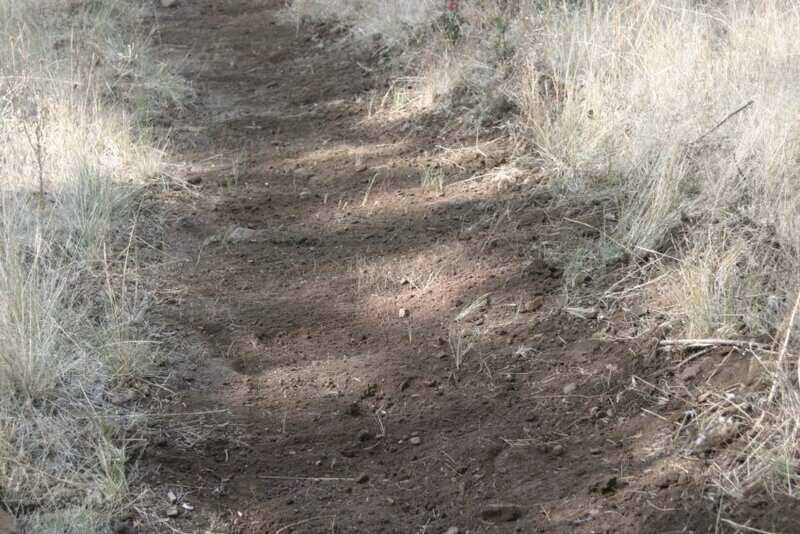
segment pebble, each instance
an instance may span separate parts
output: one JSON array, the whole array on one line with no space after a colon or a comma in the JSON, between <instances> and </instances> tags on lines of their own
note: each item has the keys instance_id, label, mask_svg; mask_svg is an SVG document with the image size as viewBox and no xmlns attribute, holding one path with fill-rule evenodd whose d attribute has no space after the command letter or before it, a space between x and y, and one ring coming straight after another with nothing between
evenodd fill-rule
<instances>
[{"instance_id":1,"label":"pebble","mask_svg":"<svg viewBox=\"0 0 800 534\"><path fill-rule=\"evenodd\" d=\"M167 509L166 514L167 517L176 517L179 515L179 511L177 507L174 506Z\"/></svg>"},{"instance_id":2,"label":"pebble","mask_svg":"<svg viewBox=\"0 0 800 534\"><path fill-rule=\"evenodd\" d=\"M168 8L173 7L177 4L177 0L161 0L161 6L164 8Z\"/></svg>"},{"instance_id":3,"label":"pebble","mask_svg":"<svg viewBox=\"0 0 800 534\"><path fill-rule=\"evenodd\" d=\"M409 313L409 311L405 308L400 308L398 312L398 316L401 318L405 318L408 317Z\"/></svg>"},{"instance_id":4,"label":"pebble","mask_svg":"<svg viewBox=\"0 0 800 534\"><path fill-rule=\"evenodd\" d=\"M454 526L450 526L445 532L445 534L459 534L462 532L461 531L458 527Z\"/></svg>"},{"instance_id":5,"label":"pebble","mask_svg":"<svg viewBox=\"0 0 800 534\"><path fill-rule=\"evenodd\" d=\"M570 384L565 385L563 389L563 394L565 395L569 395L575 392L578 386L574 383L570 383Z\"/></svg>"},{"instance_id":6,"label":"pebble","mask_svg":"<svg viewBox=\"0 0 800 534\"><path fill-rule=\"evenodd\" d=\"M561 456L564 452L564 448L562 445L558 444L553 447L552 452L557 456Z\"/></svg>"},{"instance_id":7,"label":"pebble","mask_svg":"<svg viewBox=\"0 0 800 534\"><path fill-rule=\"evenodd\" d=\"M261 233L257 230L243 227L235 227L229 232L228 239L233 242L241 242L251 240L257 238Z\"/></svg>"},{"instance_id":8,"label":"pebble","mask_svg":"<svg viewBox=\"0 0 800 534\"><path fill-rule=\"evenodd\" d=\"M412 437L409 441L412 445L420 445L422 441L420 437L416 436Z\"/></svg>"}]
</instances>

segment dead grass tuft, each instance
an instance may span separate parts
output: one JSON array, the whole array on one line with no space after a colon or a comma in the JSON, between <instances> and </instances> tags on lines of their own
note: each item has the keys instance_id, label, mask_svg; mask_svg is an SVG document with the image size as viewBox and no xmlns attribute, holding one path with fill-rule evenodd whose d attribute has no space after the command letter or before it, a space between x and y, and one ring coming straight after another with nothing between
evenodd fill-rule
<instances>
[{"instance_id":1,"label":"dead grass tuft","mask_svg":"<svg viewBox=\"0 0 800 534\"><path fill-rule=\"evenodd\" d=\"M99 532L129 505L132 499L127 471L127 444L141 421L113 403L119 392L134 391L151 372L157 349L141 340L146 297L138 289L133 243L137 208L146 185L161 172L161 154L147 143L146 124L162 105L175 102L182 93L181 84L147 55L148 38L133 29L139 17L136 5L124 1L82 2L0 0L0 207L0 482L0 501L22 518L30 532ZM126 402L136 404L134 393Z\"/></svg>"}]
</instances>

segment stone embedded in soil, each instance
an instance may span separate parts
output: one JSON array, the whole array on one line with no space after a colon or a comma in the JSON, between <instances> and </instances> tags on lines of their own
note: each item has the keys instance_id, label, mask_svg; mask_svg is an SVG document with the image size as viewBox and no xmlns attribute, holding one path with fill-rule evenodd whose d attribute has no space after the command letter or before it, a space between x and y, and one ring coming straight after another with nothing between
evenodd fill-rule
<instances>
[{"instance_id":1,"label":"stone embedded in soil","mask_svg":"<svg viewBox=\"0 0 800 534\"><path fill-rule=\"evenodd\" d=\"M522 508L516 505L510 504L491 504L485 507L484 507L480 514L481 519L488 522L495 523L513 522L521 518L525 514Z\"/></svg>"},{"instance_id":2,"label":"stone embedded in soil","mask_svg":"<svg viewBox=\"0 0 800 534\"><path fill-rule=\"evenodd\" d=\"M460 534L461 532L459 528L455 526L452 526L447 529L444 534Z\"/></svg>"},{"instance_id":3,"label":"stone embedded in soil","mask_svg":"<svg viewBox=\"0 0 800 534\"><path fill-rule=\"evenodd\" d=\"M173 506L169 508L166 512L166 516L169 517L176 517L180 514L178 508Z\"/></svg>"},{"instance_id":4,"label":"stone embedded in soil","mask_svg":"<svg viewBox=\"0 0 800 534\"><path fill-rule=\"evenodd\" d=\"M171 490L167 492L167 497L170 504L175 504L177 500L177 497L175 493Z\"/></svg>"},{"instance_id":5,"label":"stone embedded in soil","mask_svg":"<svg viewBox=\"0 0 800 534\"><path fill-rule=\"evenodd\" d=\"M605 480L594 484L591 488L591 493L598 493L605 496L608 496L613 494L619 489L623 486L615 475Z\"/></svg>"},{"instance_id":6,"label":"stone embedded in soil","mask_svg":"<svg viewBox=\"0 0 800 534\"><path fill-rule=\"evenodd\" d=\"M570 384L565 385L563 389L563 394L565 395L569 395L575 392L577 387L578 386L574 383L570 383Z\"/></svg>"},{"instance_id":7,"label":"stone embedded in soil","mask_svg":"<svg viewBox=\"0 0 800 534\"><path fill-rule=\"evenodd\" d=\"M228 235L228 240L235 242L242 242L252 240L257 238L261 234L258 230L242 227L234 227Z\"/></svg>"},{"instance_id":8,"label":"stone embedded in soil","mask_svg":"<svg viewBox=\"0 0 800 534\"><path fill-rule=\"evenodd\" d=\"M109 399L113 404L118 405L124 405L133 401L138 398L138 393L134 390L129 388L114 392L109 395Z\"/></svg>"},{"instance_id":9,"label":"stone embedded in soil","mask_svg":"<svg viewBox=\"0 0 800 534\"><path fill-rule=\"evenodd\" d=\"M553 447L552 452L557 456L561 456L564 452L564 448L562 445L558 444Z\"/></svg>"},{"instance_id":10,"label":"stone embedded in soil","mask_svg":"<svg viewBox=\"0 0 800 534\"><path fill-rule=\"evenodd\" d=\"M569 314L579 318L588 320L593 319L597 317L598 313L596 308L588 307L569 307L564 309Z\"/></svg>"},{"instance_id":11,"label":"stone embedded in soil","mask_svg":"<svg viewBox=\"0 0 800 534\"><path fill-rule=\"evenodd\" d=\"M400 308L398 312L398 316L401 318L405 318L408 317L409 313L409 311L405 308Z\"/></svg>"},{"instance_id":12,"label":"stone embedded in soil","mask_svg":"<svg viewBox=\"0 0 800 534\"><path fill-rule=\"evenodd\" d=\"M163 8L168 8L173 7L177 4L177 0L161 0L160 3Z\"/></svg>"},{"instance_id":13,"label":"stone embedded in soil","mask_svg":"<svg viewBox=\"0 0 800 534\"><path fill-rule=\"evenodd\" d=\"M412 445L420 445L422 441L420 437L416 436L412 437L411 437L409 441Z\"/></svg>"}]
</instances>

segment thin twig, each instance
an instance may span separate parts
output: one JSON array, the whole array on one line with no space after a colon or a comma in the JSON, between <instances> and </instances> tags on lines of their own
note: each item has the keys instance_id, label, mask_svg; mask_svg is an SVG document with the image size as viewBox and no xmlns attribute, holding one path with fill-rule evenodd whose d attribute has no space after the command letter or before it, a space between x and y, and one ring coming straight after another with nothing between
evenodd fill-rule
<instances>
[{"instance_id":1,"label":"thin twig","mask_svg":"<svg viewBox=\"0 0 800 534\"><path fill-rule=\"evenodd\" d=\"M713 347L708 347L682 360L676 365L674 366L674 370L678 369L692 361L706 354L711 351Z\"/></svg>"},{"instance_id":2,"label":"thin twig","mask_svg":"<svg viewBox=\"0 0 800 534\"><path fill-rule=\"evenodd\" d=\"M737 340L714 338L699 338L697 339L667 339L659 341L659 346L704 347L725 346L742 347L756 349L768 349L767 345L750 340Z\"/></svg>"},{"instance_id":3,"label":"thin twig","mask_svg":"<svg viewBox=\"0 0 800 534\"><path fill-rule=\"evenodd\" d=\"M321 520L326 520L330 518L335 519L336 515L329 515L327 516L322 516L314 517L298 521L284 526L275 531L275 534L278 534L294 527L314 521Z\"/></svg>"},{"instance_id":4,"label":"thin twig","mask_svg":"<svg viewBox=\"0 0 800 534\"><path fill-rule=\"evenodd\" d=\"M730 525L736 528L746 530L746 531L761 534L776 534L775 532L763 530L745 525L723 518L721 518L721 521Z\"/></svg>"},{"instance_id":5,"label":"thin twig","mask_svg":"<svg viewBox=\"0 0 800 534\"><path fill-rule=\"evenodd\" d=\"M690 143L689 145L695 144L714 132L736 115L745 110L754 104L754 100L750 100L745 104L732 112L710 130L703 134L699 137Z\"/></svg>"},{"instance_id":6,"label":"thin twig","mask_svg":"<svg viewBox=\"0 0 800 534\"><path fill-rule=\"evenodd\" d=\"M337 477L309 477L287 476L279 476L259 475L258 477L259 479L278 480L285 480L308 481L315 482L338 481L353 482L357 480L355 478Z\"/></svg>"}]
</instances>

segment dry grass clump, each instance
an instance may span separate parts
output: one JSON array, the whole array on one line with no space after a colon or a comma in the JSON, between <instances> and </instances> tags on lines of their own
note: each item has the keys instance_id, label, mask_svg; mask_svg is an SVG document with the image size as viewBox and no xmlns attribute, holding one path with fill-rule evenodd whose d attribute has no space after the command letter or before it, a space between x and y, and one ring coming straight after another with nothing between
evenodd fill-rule
<instances>
[{"instance_id":1,"label":"dry grass clump","mask_svg":"<svg viewBox=\"0 0 800 534\"><path fill-rule=\"evenodd\" d=\"M520 23L525 26L515 61L520 130L531 140L532 154L561 191L576 195L598 187L616 191L621 207L617 238L632 250L644 254L667 251L677 262L664 257L664 282L650 288L689 337L776 337L785 330L789 302L797 292L798 211L800 203L796 162L800 154L800 129L793 118L799 110L794 94L800 75L792 60L800 50L794 35L800 19L798 6L788 1L699 3L681 0L585 3L577 5L532 3ZM766 416L752 418L754 434L738 465L724 472L725 489L741 496L744 488L758 483L796 493L785 473L797 468L797 379L784 368L767 367L769 380L781 387L753 408ZM789 330L788 348L798 347Z\"/></svg>"},{"instance_id":2,"label":"dry grass clump","mask_svg":"<svg viewBox=\"0 0 800 534\"><path fill-rule=\"evenodd\" d=\"M399 77L388 92L379 99L377 107L379 111L411 114L428 110L447 111L471 109L470 122L487 123L508 111L512 101L504 97L503 87L511 72L515 36L513 22L516 11L511 2L497 1L476 3L459 0L370 0L356 2L352 0L294 0L286 11L287 17L297 24L307 21L337 21L348 25L357 39L363 43L377 44L390 53L391 64L414 75Z\"/></svg>"},{"instance_id":3,"label":"dry grass clump","mask_svg":"<svg viewBox=\"0 0 800 534\"><path fill-rule=\"evenodd\" d=\"M144 125L156 108L180 95L180 85L146 55L147 39L131 30L139 15L131 3L116 0L78 1L0 0L0 311L0 504L20 517L31 532L101 532L130 502L126 447L137 420L110 402L116 393L138 387L151 370L155 352L138 339L145 300L136 290L133 252L127 239L134 231L136 205L146 183L160 172L161 155L146 143Z\"/></svg>"}]
</instances>

